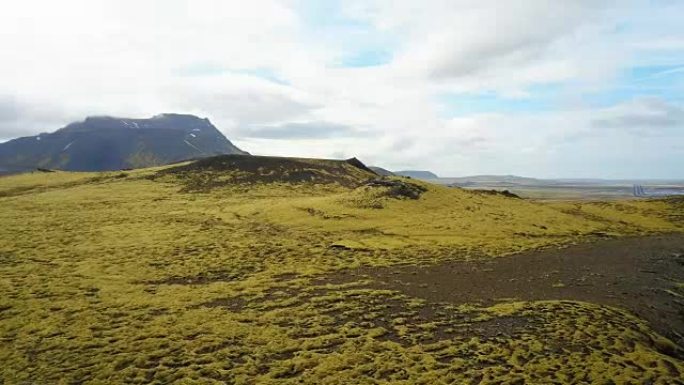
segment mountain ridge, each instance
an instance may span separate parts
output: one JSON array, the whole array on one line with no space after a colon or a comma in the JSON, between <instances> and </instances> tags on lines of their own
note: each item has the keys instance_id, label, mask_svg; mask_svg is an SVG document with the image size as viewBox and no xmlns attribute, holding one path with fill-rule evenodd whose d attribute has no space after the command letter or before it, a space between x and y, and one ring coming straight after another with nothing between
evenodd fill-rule
<instances>
[{"instance_id":1,"label":"mountain ridge","mask_svg":"<svg viewBox=\"0 0 684 385\"><path fill-rule=\"evenodd\" d=\"M430 171L424 170L401 170L399 171L393 171L394 175L404 176L419 179L425 180L429 180L438 179L439 176Z\"/></svg>"},{"instance_id":2,"label":"mountain ridge","mask_svg":"<svg viewBox=\"0 0 684 385\"><path fill-rule=\"evenodd\" d=\"M147 118L124 118L109 116L90 116L81 121L71 123L51 133L43 133L32 136L17 138L0 144L0 168L8 172L24 171L37 168L59 169L70 171L108 171L127 168L138 168L162 165L187 159L227 154L249 154L237 147L224 136L208 119L187 114L166 113Z\"/></svg>"}]
</instances>

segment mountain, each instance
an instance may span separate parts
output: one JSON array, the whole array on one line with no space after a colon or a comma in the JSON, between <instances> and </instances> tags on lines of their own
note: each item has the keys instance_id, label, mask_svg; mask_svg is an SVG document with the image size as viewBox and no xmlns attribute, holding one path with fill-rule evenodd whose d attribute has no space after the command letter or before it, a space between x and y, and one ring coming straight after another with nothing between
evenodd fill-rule
<instances>
[{"instance_id":1,"label":"mountain","mask_svg":"<svg viewBox=\"0 0 684 385\"><path fill-rule=\"evenodd\" d=\"M415 170L404 170L402 171L395 171L394 174L402 176L405 176L418 179L424 179L428 180L437 179L440 178L435 174L429 171Z\"/></svg>"},{"instance_id":2,"label":"mountain","mask_svg":"<svg viewBox=\"0 0 684 385\"><path fill-rule=\"evenodd\" d=\"M234 145L208 120L191 115L173 114L161 114L148 119L137 119L117 118L104 116L90 117L81 122L72 123L52 133L45 133L34 136L19 138L0 144L0 170L7 172L23 171L37 168L56 169L75 171L101 171L156 166L193 158L200 158L223 154L248 154Z\"/></svg>"},{"instance_id":3,"label":"mountain","mask_svg":"<svg viewBox=\"0 0 684 385\"><path fill-rule=\"evenodd\" d=\"M369 166L368 168L372 170L372 171L381 176L393 176L396 175L392 172L388 170L381 167L373 166Z\"/></svg>"}]
</instances>

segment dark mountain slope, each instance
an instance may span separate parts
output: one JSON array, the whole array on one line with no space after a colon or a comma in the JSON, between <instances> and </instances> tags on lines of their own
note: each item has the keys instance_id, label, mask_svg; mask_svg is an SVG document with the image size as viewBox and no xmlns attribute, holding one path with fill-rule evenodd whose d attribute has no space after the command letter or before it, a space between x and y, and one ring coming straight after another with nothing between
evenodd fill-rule
<instances>
[{"instance_id":1,"label":"dark mountain slope","mask_svg":"<svg viewBox=\"0 0 684 385\"><path fill-rule=\"evenodd\" d=\"M392 172L388 170L381 167L373 166L369 166L369 168L377 174L381 176L393 176L396 175Z\"/></svg>"},{"instance_id":2,"label":"dark mountain slope","mask_svg":"<svg viewBox=\"0 0 684 385\"><path fill-rule=\"evenodd\" d=\"M16 139L0 144L0 169L11 171L30 170L38 167L77 171L98 171L155 166L192 158L199 158L223 154L246 154L230 142L209 120L190 115L170 114L163 114L147 119L125 119L109 117L88 117L84 121L70 124L63 128L51 133Z\"/></svg>"},{"instance_id":3,"label":"dark mountain slope","mask_svg":"<svg viewBox=\"0 0 684 385\"><path fill-rule=\"evenodd\" d=\"M438 179L439 177L435 174L429 171L417 170L404 170L400 171L394 171L394 174L397 175L427 180Z\"/></svg>"}]
</instances>

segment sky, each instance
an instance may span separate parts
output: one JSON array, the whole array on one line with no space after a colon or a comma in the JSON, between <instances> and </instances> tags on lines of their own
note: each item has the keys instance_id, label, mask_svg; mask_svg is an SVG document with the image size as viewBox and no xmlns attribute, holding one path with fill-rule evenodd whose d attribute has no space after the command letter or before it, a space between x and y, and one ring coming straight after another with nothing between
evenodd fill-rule
<instances>
[{"instance_id":1,"label":"sky","mask_svg":"<svg viewBox=\"0 0 684 385\"><path fill-rule=\"evenodd\" d=\"M511 174L547 178L684 178L684 0L509 0L257 0L243 1L221 0L7 0L0 11L0 140L49 132L92 115L143 118L166 112L189 113L208 118L234 143L251 154L335 158L357 157L367 164L393 169L426 169L445 177L484 174Z\"/></svg>"}]
</instances>

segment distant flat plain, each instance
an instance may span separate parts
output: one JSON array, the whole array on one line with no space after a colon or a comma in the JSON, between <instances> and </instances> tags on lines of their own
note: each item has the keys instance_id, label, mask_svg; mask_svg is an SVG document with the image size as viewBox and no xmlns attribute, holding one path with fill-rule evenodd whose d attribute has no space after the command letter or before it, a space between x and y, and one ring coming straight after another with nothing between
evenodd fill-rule
<instances>
[{"instance_id":1,"label":"distant flat plain","mask_svg":"<svg viewBox=\"0 0 684 385\"><path fill-rule=\"evenodd\" d=\"M579 199L596 200L642 198L684 195L684 180L658 180L654 179L644 180L632 180L574 179L540 179L511 176L474 176L472 177L442 178L429 180L434 183L469 189L496 190L500 191L507 190L522 197L536 199L555 199L564 200L568 199L575 200ZM642 186L644 194L638 197L634 194L635 186Z\"/></svg>"}]
</instances>

